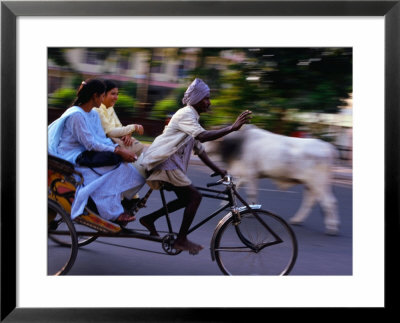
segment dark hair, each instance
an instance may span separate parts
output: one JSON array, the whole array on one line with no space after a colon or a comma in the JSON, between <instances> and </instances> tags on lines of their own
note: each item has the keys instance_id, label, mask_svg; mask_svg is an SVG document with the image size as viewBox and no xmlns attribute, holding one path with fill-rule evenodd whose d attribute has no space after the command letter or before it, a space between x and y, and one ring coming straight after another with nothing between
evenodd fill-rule
<instances>
[{"instance_id":1,"label":"dark hair","mask_svg":"<svg viewBox=\"0 0 400 323\"><path fill-rule=\"evenodd\" d=\"M105 91L106 93L115 88L118 88L117 84L115 84L117 83L111 80L105 80L104 82L106 89Z\"/></svg>"},{"instance_id":2,"label":"dark hair","mask_svg":"<svg viewBox=\"0 0 400 323\"><path fill-rule=\"evenodd\" d=\"M83 104L87 102L92 98L93 94L100 94L105 93L105 89L106 89L104 82L100 80L96 79L89 79L87 80L82 82L77 92L77 96L74 102L73 101L73 105L79 105Z\"/></svg>"}]
</instances>

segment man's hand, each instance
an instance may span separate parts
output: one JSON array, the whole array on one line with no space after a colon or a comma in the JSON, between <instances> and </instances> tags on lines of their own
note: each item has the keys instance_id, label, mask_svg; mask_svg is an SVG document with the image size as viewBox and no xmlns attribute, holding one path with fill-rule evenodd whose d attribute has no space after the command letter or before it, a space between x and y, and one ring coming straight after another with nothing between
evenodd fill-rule
<instances>
[{"instance_id":1,"label":"man's hand","mask_svg":"<svg viewBox=\"0 0 400 323\"><path fill-rule=\"evenodd\" d=\"M132 137L129 135L124 135L126 136L122 136L121 139L123 142L125 146L129 146L132 145L133 141Z\"/></svg>"},{"instance_id":2,"label":"man's hand","mask_svg":"<svg viewBox=\"0 0 400 323\"><path fill-rule=\"evenodd\" d=\"M215 140L220 138L230 133L230 132L239 130L242 126L244 124L248 122L251 118L252 111L246 110L239 115L234 124L231 125L220 129L207 131L204 131L197 135L196 139L200 141L201 142L205 142Z\"/></svg>"},{"instance_id":3,"label":"man's hand","mask_svg":"<svg viewBox=\"0 0 400 323\"><path fill-rule=\"evenodd\" d=\"M223 169L218 169L220 170L216 172L222 177L220 178L224 178L227 174L227 171Z\"/></svg>"},{"instance_id":4,"label":"man's hand","mask_svg":"<svg viewBox=\"0 0 400 323\"><path fill-rule=\"evenodd\" d=\"M221 176L222 179L227 173L227 171L223 169L220 168L210 160L205 150L198 155L198 156L203 162L203 163L216 173Z\"/></svg>"},{"instance_id":5,"label":"man's hand","mask_svg":"<svg viewBox=\"0 0 400 323\"><path fill-rule=\"evenodd\" d=\"M119 146L117 146L114 151L116 154L120 155L125 162L133 162L137 160L137 155L124 148Z\"/></svg>"},{"instance_id":6,"label":"man's hand","mask_svg":"<svg viewBox=\"0 0 400 323\"><path fill-rule=\"evenodd\" d=\"M252 111L247 110L243 112L238 116L238 117L235 122L232 126L232 130L235 131L239 130L243 125L244 124L248 122L251 118Z\"/></svg>"}]
</instances>

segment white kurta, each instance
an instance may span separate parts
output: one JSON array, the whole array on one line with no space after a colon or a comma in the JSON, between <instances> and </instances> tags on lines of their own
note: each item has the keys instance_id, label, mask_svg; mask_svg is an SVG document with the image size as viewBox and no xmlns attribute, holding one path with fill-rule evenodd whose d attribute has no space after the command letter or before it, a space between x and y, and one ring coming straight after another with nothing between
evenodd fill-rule
<instances>
[{"instance_id":1,"label":"white kurta","mask_svg":"<svg viewBox=\"0 0 400 323\"><path fill-rule=\"evenodd\" d=\"M180 109L174 114L169 123L164 129L163 133L157 137L155 139L149 148L144 153L144 157L140 164L148 170L151 170L166 160L175 153L182 147L199 134L205 130L199 123L199 115L195 109L191 106L187 106ZM199 141L195 140L196 151L200 154L204 149Z\"/></svg>"}]
</instances>

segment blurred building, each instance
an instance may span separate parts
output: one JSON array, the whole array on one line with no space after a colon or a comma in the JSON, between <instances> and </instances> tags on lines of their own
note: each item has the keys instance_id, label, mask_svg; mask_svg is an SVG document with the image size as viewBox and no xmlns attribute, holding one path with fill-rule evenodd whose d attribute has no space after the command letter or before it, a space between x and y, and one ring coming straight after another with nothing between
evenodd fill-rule
<instances>
[{"instance_id":1,"label":"blurred building","mask_svg":"<svg viewBox=\"0 0 400 323\"><path fill-rule=\"evenodd\" d=\"M175 88L180 86L184 82L188 72L196 66L197 56L198 49L190 49L178 50L177 48L121 49L110 49L72 48L63 50L63 55L67 63L67 66L61 66L49 57L48 64L48 93L50 94L59 88L72 86L73 78L78 74L82 75L82 78L96 77L103 78L107 78L120 81L128 81L149 86L155 86L169 88Z\"/></svg>"}]
</instances>

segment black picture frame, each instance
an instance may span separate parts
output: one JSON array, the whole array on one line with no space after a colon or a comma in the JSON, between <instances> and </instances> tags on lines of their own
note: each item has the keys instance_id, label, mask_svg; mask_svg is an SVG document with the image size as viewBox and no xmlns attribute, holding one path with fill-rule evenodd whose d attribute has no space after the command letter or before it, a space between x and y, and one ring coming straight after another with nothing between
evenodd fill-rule
<instances>
[{"instance_id":1,"label":"black picture frame","mask_svg":"<svg viewBox=\"0 0 400 323\"><path fill-rule=\"evenodd\" d=\"M399 133L398 126L400 106L399 98L400 80L400 1L269 1L108 1L96 2L95 6L89 1L1 1L1 8L1 321L10 322L128 322L178 322L225 321L234 322L244 315L250 315L254 318L266 313L264 309L234 308L131 308L16 308L16 188L16 137L17 133L16 114L16 34L16 21L19 16L383 16L385 20L385 184L385 308L374 309L382 320L382 311L396 310L395 298L389 289L398 287L398 273L394 273L396 266L392 263L399 255L398 241L392 238L399 235ZM141 297L132 292L132 298ZM250 297L250 295L238 295L238 297ZM324 319L326 314L319 318Z\"/></svg>"}]
</instances>

